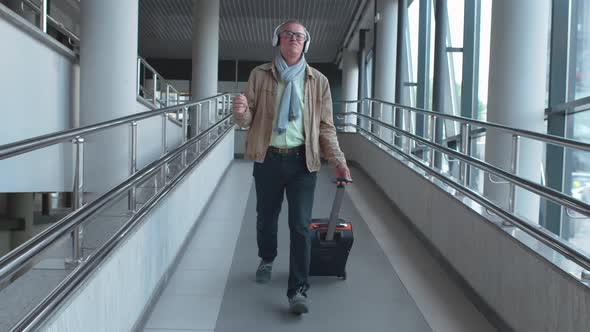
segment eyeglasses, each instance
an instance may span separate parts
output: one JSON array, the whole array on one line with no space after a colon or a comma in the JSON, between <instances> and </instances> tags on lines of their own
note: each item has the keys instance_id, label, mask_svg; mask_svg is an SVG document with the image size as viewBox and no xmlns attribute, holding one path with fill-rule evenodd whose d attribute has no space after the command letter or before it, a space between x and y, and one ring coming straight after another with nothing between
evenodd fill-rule
<instances>
[{"instance_id":1,"label":"eyeglasses","mask_svg":"<svg viewBox=\"0 0 590 332\"><path fill-rule=\"evenodd\" d=\"M298 32L288 31L283 31L282 33L281 31L281 36L288 39L292 39L293 37L298 41L304 41L306 38L306 34Z\"/></svg>"}]
</instances>

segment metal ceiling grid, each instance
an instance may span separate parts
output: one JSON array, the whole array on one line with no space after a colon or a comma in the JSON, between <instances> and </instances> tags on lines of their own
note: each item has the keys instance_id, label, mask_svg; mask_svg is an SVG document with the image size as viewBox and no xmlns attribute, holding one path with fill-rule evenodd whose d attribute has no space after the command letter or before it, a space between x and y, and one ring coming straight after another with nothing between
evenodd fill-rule
<instances>
[{"instance_id":1,"label":"metal ceiling grid","mask_svg":"<svg viewBox=\"0 0 590 332\"><path fill-rule=\"evenodd\" d=\"M270 43L272 32L277 25L285 20L293 18L300 20L310 32L312 39L310 49L306 56L309 62L333 62L360 1L352 0L220 0L220 24L219 59L265 61L271 58L274 51ZM191 59L192 11L192 0L140 0L140 17L139 36L140 54L145 57L180 59Z\"/></svg>"}]
</instances>

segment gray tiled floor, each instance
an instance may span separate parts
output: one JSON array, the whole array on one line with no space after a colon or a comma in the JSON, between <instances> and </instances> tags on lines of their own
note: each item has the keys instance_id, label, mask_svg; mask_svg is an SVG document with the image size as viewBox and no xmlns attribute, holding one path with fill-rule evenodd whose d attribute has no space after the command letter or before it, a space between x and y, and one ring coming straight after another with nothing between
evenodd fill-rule
<instances>
[{"instance_id":1,"label":"gray tiled floor","mask_svg":"<svg viewBox=\"0 0 590 332\"><path fill-rule=\"evenodd\" d=\"M424 294L449 285L432 276L442 273L432 258L424 259L411 253L416 244L410 233L404 233L405 239L395 239L393 235L373 234L383 229L373 225L364 224L363 217L375 222L370 214L358 212L354 206L369 207L370 205L356 204L351 198L360 199L357 191L346 197L342 217L355 220L355 243L349 262L349 279L345 281L322 277L313 278L310 294L311 313L300 319L287 314L285 291L288 274L288 230L286 226L286 204L282 210L279 234L279 256L275 264L273 279L270 285L259 285L253 282L253 273L257 263L254 224L246 224L255 220L254 192L252 188L251 163L236 160L223 180L184 255L152 313L145 327L146 332L167 331L281 331L300 330L311 331L328 330L351 331L369 330L374 331L472 331L492 331L487 322L468 302L455 300L464 297L456 287L442 295L455 298L447 304L462 306L459 311L423 305L439 296L437 304L442 302L439 295ZM329 171L326 166L318 180L314 216L328 216L333 194ZM422 259L433 267L419 269L434 274L413 283L406 280L414 274L411 259ZM389 252L394 246L391 241L411 257L400 263ZM364 184L356 183L365 190L372 190ZM398 275L398 269L409 269ZM397 218L390 215L388 221ZM364 181L360 175L358 180Z\"/></svg>"},{"instance_id":2,"label":"gray tiled floor","mask_svg":"<svg viewBox=\"0 0 590 332\"><path fill-rule=\"evenodd\" d=\"M177 295L163 294L158 303L146 328L181 329L211 330L215 328L217 314L222 300L216 296L190 295Z\"/></svg>"},{"instance_id":3,"label":"gray tiled floor","mask_svg":"<svg viewBox=\"0 0 590 332\"><path fill-rule=\"evenodd\" d=\"M247 223L256 220L254 189L252 190L248 201L242 229L237 243L233 261L216 327L216 332L243 331L343 331L353 332L366 330L373 331L397 331L420 332L432 331L387 260L383 252L360 217L349 198L345 196L340 217L353 223L355 241L347 265L348 279L344 281L334 277L311 277L309 296L310 313L302 317L291 315L288 311L286 293L289 265L289 233L287 224L288 206L284 204L279 217L278 255L273 268L273 279L268 285L258 285L253 280L254 271L258 262L256 255L255 226ZM330 182L331 174L327 167L319 174L314 204L313 217L328 217L336 187Z\"/></svg>"},{"instance_id":4,"label":"gray tiled floor","mask_svg":"<svg viewBox=\"0 0 590 332\"><path fill-rule=\"evenodd\" d=\"M213 331L221 304L227 279L249 192L235 189L250 188L252 180L249 174L252 164L241 162L235 162L223 180L200 223L195 234L183 255L176 270L153 310L152 314L145 327L145 331L149 332L162 331ZM228 202L232 202L232 208L228 208Z\"/></svg>"}]
</instances>

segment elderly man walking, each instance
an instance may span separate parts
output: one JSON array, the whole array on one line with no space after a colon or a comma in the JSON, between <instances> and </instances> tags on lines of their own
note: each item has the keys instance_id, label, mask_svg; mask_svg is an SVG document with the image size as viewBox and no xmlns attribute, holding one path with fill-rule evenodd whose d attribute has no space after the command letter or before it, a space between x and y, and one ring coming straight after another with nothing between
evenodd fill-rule
<instances>
[{"instance_id":1,"label":"elderly man walking","mask_svg":"<svg viewBox=\"0 0 590 332\"><path fill-rule=\"evenodd\" d=\"M261 260L256 273L256 281L260 283L270 283L273 262L277 255L277 239L278 219L285 192L288 200L288 221L290 232L290 259L287 295L290 312L297 314L308 313L307 293L310 258L310 224L317 172L320 168L320 150L335 170L336 178L351 179L344 155L339 146L333 121L332 102L329 83L326 77L306 63L304 53L308 50L311 40L309 33L302 24L293 19L276 26L272 38L272 45L279 48L273 61L257 67L251 72L244 95L236 96L233 100L233 111L236 122L242 127L249 127L247 139L245 159L255 160L253 174L255 182L257 205L257 234L258 254Z\"/></svg>"}]
</instances>

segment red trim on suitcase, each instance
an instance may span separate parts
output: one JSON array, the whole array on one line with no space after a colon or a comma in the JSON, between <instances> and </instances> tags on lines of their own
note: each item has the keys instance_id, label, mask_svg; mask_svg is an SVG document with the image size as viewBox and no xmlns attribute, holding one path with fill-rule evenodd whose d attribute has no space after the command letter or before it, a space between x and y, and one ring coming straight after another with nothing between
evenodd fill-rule
<instances>
[{"instance_id":1,"label":"red trim on suitcase","mask_svg":"<svg viewBox=\"0 0 590 332\"><path fill-rule=\"evenodd\" d=\"M328 228L328 224L324 223L311 223L310 225L310 229L313 230L319 230L317 229L323 230L327 230ZM350 223L340 223L336 226L336 230L352 230L352 224Z\"/></svg>"}]
</instances>

